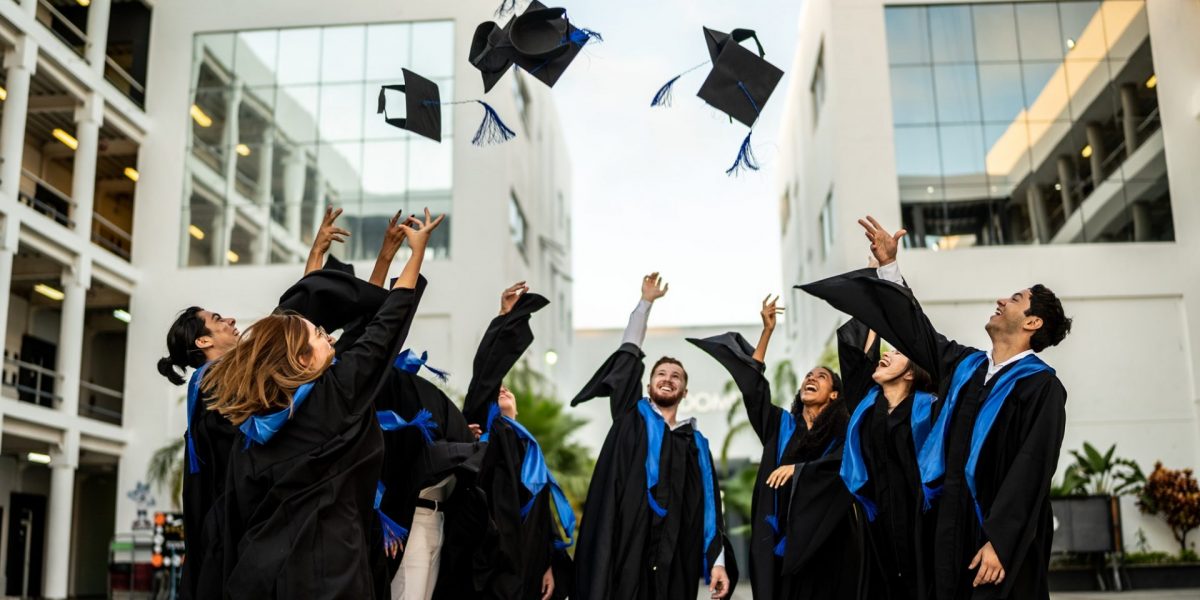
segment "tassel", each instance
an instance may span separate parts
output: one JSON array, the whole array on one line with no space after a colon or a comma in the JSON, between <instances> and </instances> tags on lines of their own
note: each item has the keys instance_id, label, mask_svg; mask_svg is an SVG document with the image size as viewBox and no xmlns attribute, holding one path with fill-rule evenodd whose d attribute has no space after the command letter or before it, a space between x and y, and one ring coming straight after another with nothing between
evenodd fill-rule
<instances>
[{"instance_id":1,"label":"tassel","mask_svg":"<svg viewBox=\"0 0 1200 600\"><path fill-rule=\"evenodd\" d=\"M411 421L406 421L393 410L380 411L376 413L381 429L385 431L396 431L411 427L416 428L424 439L427 446L432 445L434 441L432 431L439 426L433 418L432 413L426 409L421 409Z\"/></svg>"},{"instance_id":2,"label":"tassel","mask_svg":"<svg viewBox=\"0 0 1200 600\"><path fill-rule=\"evenodd\" d=\"M773 550L774 556L782 557L786 554L787 537L783 536L775 546Z\"/></svg>"},{"instance_id":3,"label":"tassel","mask_svg":"<svg viewBox=\"0 0 1200 600\"><path fill-rule=\"evenodd\" d=\"M503 143L515 137L516 133L503 123L498 114L491 106L480 100L476 101L483 106L485 113L484 117L472 141L472 145L481 146Z\"/></svg>"},{"instance_id":4,"label":"tassel","mask_svg":"<svg viewBox=\"0 0 1200 600\"><path fill-rule=\"evenodd\" d=\"M503 17L513 12L516 8L516 0L502 0L500 5L495 12L495 16L499 18Z\"/></svg>"},{"instance_id":5,"label":"tassel","mask_svg":"<svg viewBox=\"0 0 1200 600\"><path fill-rule=\"evenodd\" d=\"M749 170L756 171L760 168L750 146L752 131L745 137L736 159L732 166L726 170L726 174L731 176L739 174L744 170Z\"/></svg>"},{"instance_id":6,"label":"tassel","mask_svg":"<svg viewBox=\"0 0 1200 600\"><path fill-rule=\"evenodd\" d=\"M664 107L670 107L672 103L672 93L673 85L679 80L682 75L677 75L662 86L659 89L652 100L651 107L659 106Z\"/></svg>"},{"instance_id":7,"label":"tassel","mask_svg":"<svg viewBox=\"0 0 1200 600\"><path fill-rule=\"evenodd\" d=\"M432 373L436 378L444 383L448 381L449 375L448 371L442 370L425 364L426 369Z\"/></svg>"},{"instance_id":8,"label":"tassel","mask_svg":"<svg viewBox=\"0 0 1200 600\"><path fill-rule=\"evenodd\" d=\"M600 33L589 29L581 28L575 28L570 33L568 39L570 43L580 46L583 46L593 39L600 42L603 42L603 38Z\"/></svg>"},{"instance_id":9,"label":"tassel","mask_svg":"<svg viewBox=\"0 0 1200 600\"><path fill-rule=\"evenodd\" d=\"M374 505L375 512L380 520L383 537L383 543L385 551L390 557L394 558L409 536L409 531L386 515L380 508L386 489L382 481L378 481Z\"/></svg>"}]
</instances>

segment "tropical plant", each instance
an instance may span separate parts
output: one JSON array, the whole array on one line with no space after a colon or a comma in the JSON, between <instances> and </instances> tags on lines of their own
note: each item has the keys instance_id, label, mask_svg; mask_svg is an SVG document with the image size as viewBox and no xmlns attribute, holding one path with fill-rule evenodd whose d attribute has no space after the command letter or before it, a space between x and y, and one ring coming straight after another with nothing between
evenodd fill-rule
<instances>
[{"instance_id":1,"label":"tropical plant","mask_svg":"<svg viewBox=\"0 0 1200 600\"><path fill-rule=\"evenodd\" d=\"M154 451L147 466L146 478L149 485L167 490L173 507L178 510L182 505L182 487L185 466L184 439L181 437ZM186 396L179 398L180 403L185 402Z\"/></svg>"},{"instance_id":2,"label":"tropical plant","mask_svg":"<svg viewBox=\"0 0 1200 600\"><path fill-rule=\"evenodd\" d=\"M1175 470L1165 469L1161 462L1156 462L1154 471L1150 475L1140 493L1137 503L1139 510L1145 514L1160 516L1165 520L1179 544L1181 558L1196 555L1187 546L1186 538L1190 531L1200 526L1200 484L1194 476L1192 469Z\"/></svg>"},{"instance_id":3,"label":"tropical plant","mask_svg":"<svg viewBox=\"0 0 1200 600\"><path fill-rule=\"evenodd\" d=\"M1084 441L1082 451L1073 450L1069 453L1076 459L1064 472L1061 482L1053 486L1051 492L1053 496L1092 495L1117 496L1138 494L1147 480L1139 466L1132 460L1115 456L1115 443L1102 453L1089 443Z\"/></svg>"}]
</instances>

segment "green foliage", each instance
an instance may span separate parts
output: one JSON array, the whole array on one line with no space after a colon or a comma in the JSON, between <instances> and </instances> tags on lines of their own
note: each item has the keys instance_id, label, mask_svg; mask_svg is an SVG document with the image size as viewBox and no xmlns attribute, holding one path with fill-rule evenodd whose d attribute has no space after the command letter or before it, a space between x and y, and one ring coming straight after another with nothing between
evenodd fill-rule
<instances>
[{"instance_id":1,"label":"green foliage","mask_svg":"<svg viewBox=\"0 0 1200 600\"><path fill-rule=\"evenodd\" d=\"M146 477L149 485L168 489L172 505L176 510L181 507L182 486L185 466L185 458L184 453L185 443L182 437L153 452L147 467Z\"/></svg>"},{"instance_id":2,"label":"green foliage","mask_svg":"<svg viewBox=\"0 0 1200 600\"><path fill-rule=\"evenodd\" d=\"M1082 451L1073 450L1069 453L1075 458L1075 462L1068 466L1060 483L1052 486L1051 495L1057 497L1079 495L1102 495L1109 496L1138 495L1147 479L1139 466L1132 460L1115 456L1115 443L1102 453L1089 443L1084 441Z\"/></svg>"},{"instance_id":3,"label":"green foliage","mask_svg":"<svg viewBox=\"0 0 1200 600\"><path fill-rule=\"evenodd\" d=\"M518 410L518 420L538 441L549 467L578 514L588 490L595 461L586 447L568 439L573 432L586 424L586 420L572 414L564 413L564 404L556 398L549 383L544 376L530 369L523 361L509 373L506 385L516 398Z\"/></svg>"},{"instance_id":4,"label":"green foliage","mask_svg":"<svg viewBox=\"0 0 1200 600\"><path fill-rule=\"evenodd\" d=\"M1191 469L1175 470L1165 469L1159 461L1138 495L1137 505L1140 511L1145 514L1161 516L1166 522L1180 546L1180 556L1187 556L1190 551L1193 559L1196 555L1187 545L1187 536L1190 531L1200 526L1200 484L1194 476Z\"/></svg>"}]
</instances>

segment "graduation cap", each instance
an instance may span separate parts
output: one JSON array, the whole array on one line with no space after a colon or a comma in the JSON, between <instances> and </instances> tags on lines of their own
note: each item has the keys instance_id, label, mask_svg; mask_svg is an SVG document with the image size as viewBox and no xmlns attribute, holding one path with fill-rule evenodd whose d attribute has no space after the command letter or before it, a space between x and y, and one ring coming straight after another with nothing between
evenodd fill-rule
<instances>
[{"instance_id":1,"label":"graduation cap","mask_svg":"<svg viewBox=\"0 0 1200 600\"><path fill-rule=\"evenodd\" d=\"M602 39L598 33L571 25L564 8L548 8L537 0L533 0L523 12L509 21L503 28L493 22L486 22L477 26L468 59L482 74L485 92L489 91L514 63L552 88L585 44L592 39Z\"/></svg>"},{"instance_id":2,"label":"graduation cap","mask_svg":"<svg viewBox=\"0 0 1200 600\"><path fill-rule=\"evenodd\" d=\"M658 89L650 106L670 106L673 85L683 76L711 62L712 68L697 94L709 104L752 129L765 105L784 73L764 59L765 53L755 31L747 29L735 29L727 33L704 27L703 32L711 60L699 64L676 76ZM748 133L742 144L735 162L725 173L732 175L744 169L759 170L750 145L751 133ZM740 44L752 38L758 50L757 54Z\"/></svg>"},{"instance_id":3,"label":"graduation cap","mask_svg":"<svg viewBox=\"0 0 1200 600\"><path fill-rule=\"evenodd\" d=\"M440 143L441 139L441 106L474 103L480 104L484 110L484 117L472 140L472 145L481 146L505 142L515 137L516 133L503 122L494 108L481 100L466 100L442 102L437 84L407 69L402 69L405 83L401 85L383 85L379 92L377 113L384 115L386 123L422 135ZM405 118L389 118L386 112L386 90L399 91L405 93L407 113Z\"/></svg>"},{"instance_id":4,"label":"graduation cap","mask_svg":"<svg viewBox=\"0 0 1200 600\"><path fill-rule=\"evenodd\" d=\"M377 114L384 114L385 122L396 127L424 136L440 143L442 130L440 93L437 84L407 69L402 69L404 84L382 86L378 97ZM388 89L405 93L406 114L405 118L391 118L387 116L385 92Z\"/></svg>"}]
</instances>

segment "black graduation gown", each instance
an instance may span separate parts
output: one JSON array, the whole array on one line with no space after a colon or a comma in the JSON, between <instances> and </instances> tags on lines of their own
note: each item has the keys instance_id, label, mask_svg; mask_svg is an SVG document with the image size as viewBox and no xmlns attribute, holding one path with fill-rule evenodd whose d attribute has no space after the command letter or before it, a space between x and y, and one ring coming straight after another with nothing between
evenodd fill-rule
<instances>
[{"instance_id":1,"label":"black graduation gown","mask_svg":"<svg viewBox=\"0 0 1200 600\"><path fill-rule=\"evenodd\" d=\"M571 561L566 551L554 549L556 525L551 508L549 487L541 491L526 516L522 518L520 509L530 501L531 495L520 479L526 449L507 421L498 418L491 429L478 484L487 496L489 513L487 534L474 557L474 585L482 597L510 600L541 599L541 579L549 566L554 565L555 598L565 598L570 589ZM464 403L464 414L469 422L486 427L489 410L496 401L503 378L512 368L535 338L528 323L532 314L550 303L538 294L527 293L520 298L508 314L497 316L489 325L478 348L473 364L473 374Z\"/></svg>"},{"instance_id":2,"label":"black graduation gown","mask_svg":"<svg viewBox=\"0 0 1200 600\"><path fill-rule=\"evenodd\" d=\"M217 412L208 410L206 398L201 398L193 407L190 417L190 432L200 467L198 473L185 473L182 492L185 534L188 550L181 576L180 594L182 598L215 598L221 595L224 586L222 528L224 524L224 492L230 453L239 430ZM296 312L330 331L345 329L334 348L339 353L352 344L387 297L387 291L355 277L353 268L331 256L323 268L305 276L283 293L276 309Z\"/></svg>"},{"instance_id":3,"label":"black graduation gown","mask_svg":"<svg viewBox=\"0 0 1200 600\"><path fill-rule=\"evenodd\" d=\"M972 598L1047 599L1050 550L1053 533L1049 489L1056 468L1065 426L1066 389L1052 372L1045 371L1020 379L1009 394L980 450L976 475L977 499L985 521L980 526L965 477L971 434L979 410L991 388L1013 365L1005 367L985 385L986 360L963 387L948 428L946 443L946 470L934 528L933 583L935 597L941 600ZM928 371L939 384L939 397L945 397L956 365L979 350L959 344L938 334L908 289L877 278L874 269L863 269L799 287L859 319ZM1007 574L1000 585L971 586L975 573L966 569L975 554L986 542L991 542Z\"/></svg>"},{"instance_id":4,"label":"black graduation gown","mask_svg":"<svg viewBox=\"0 0 1200 600\"><path fill-rule=\"evenodd\" d=\"M859 493L873 501L879 511L874 522L868 522L860 510L866 535L867 559L863 572L865 597L886 600L923 600L928 597L929 561L923 559L932 550L926 538L931 537L932 526L922 509L923 496L911 425L914 394L910 394L889 415L887 399L881 392L863 416L860 441L863 459L871 478ZM872 376L879 359L878 337L869 355L863 348L870 330L858 320L850 320L838 330L839 357L844 385L856 393L852 407L864 400L867 392L874 384Z\"/></svg>"},{"instance_id":5,"label":"black graduation gown","mask_svg":"<svg viewBox=\"0 0 1200 600\"><path fill-rule=\"evenodd\" d=\"M392 290L359 339L316 381L306 400L267 444L244 447L246 438L240 433L231 454L225 497L225 598L368 598L378 596L371 563L372 545L379 542L374 533L380 525L373 509L378 476L383 457L383 442L372 402L382 377L406 334L420 294L417 290Z\"/></svg>"},{"instance_id":6,"label":"black graduation gown","mask_svg":"<svg viewBox=\"0 0 1200 600\"><path fill-rule=\"evenodd\" d=\"M570 404L575 405L594 397L609 396L613 422L597 460L581 522L575 557L576 575L573 598L577 600L601 600L614 599L695 600L706 563L710 568L723 550L732 593L738 578L734 554L725 533L719 483L714 471L712 485L718 501L716 508L717 534L708 548L704 548L703 493L698 451L690 424L664 433L659 464L660 480L654 491L656 502L668 512L664 518L652 512L647 499L645 461L648 444L645 422L636 407L642 396L643 353L636 345L625 343L606 361Z\"/></svg>"},{"instance_id":7,"label":"black graduation gown","mask_svg":"<svg viewBox=\"0 0 1200 600\"><path fill-rule=\"evenodd\" d=\"M773 552L780 539L767 518L774 515L781 533L787 534L791 520L797 520L796 527L811 532L816 522L805 523L812 514L838 523L849 516L850 496L834 480L836 468L831 476L828 468L815 468L811 465L798 465L792 484L776 490L766 485L767 477L781 465L817 460L833 439L826 442L814 451L801 449L802 443L809 434L804 418L796 418L796 428L787 442L781 458L778 452L780 424L786 410L772 403L770 385L764 376L765 365L753 358L754 348L738 333L731 332L705 339L687 338L690 342L714 357L730 374L738 388L751 426L763 445L752 503L750 558L750 575L754 597L759 599L838 598L835 591L854 588L857 571L856 561L826 564L822 557L841 556L853 537L843 535L832 536L836 528L823 528L818 534L788 535L787 547L804 546L812 550L794 553L789 575L784 573L783 565L787 552L781 558ZM797 487L824 492L808 494L793 505L792 490ZM846 581L823 587L806 581L813 578ZM822 565L808 564L813 557ZM841 457L836 451L839 443L829 453Z\"/></svg>"}]
</instances>

